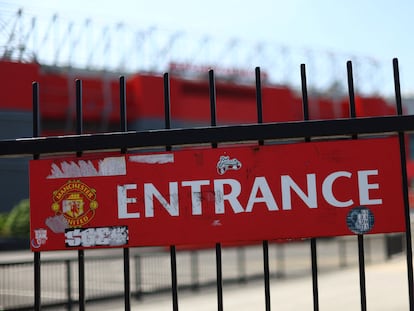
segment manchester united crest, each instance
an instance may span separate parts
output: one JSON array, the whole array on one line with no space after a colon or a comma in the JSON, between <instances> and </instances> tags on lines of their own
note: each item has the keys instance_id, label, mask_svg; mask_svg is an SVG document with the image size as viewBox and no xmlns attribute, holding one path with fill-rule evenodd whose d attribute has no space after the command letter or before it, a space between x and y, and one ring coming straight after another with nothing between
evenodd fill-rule
<instances>
[{"instance_id":1,"label":"manchester united crest","mask_svg":"<svg viewBox=\"0 0 414 311\"><path fill-rule=\"evenodd\" d=\"M94 216L98 205L96 198L96 190L88 186L79 180L69 180L61 187L53 192L53 200L52 209L58 217L62 220L64 220L63 223L67 223L67 227L75 228L79 228L89 223Z\"/></svg>"}]
</instances>

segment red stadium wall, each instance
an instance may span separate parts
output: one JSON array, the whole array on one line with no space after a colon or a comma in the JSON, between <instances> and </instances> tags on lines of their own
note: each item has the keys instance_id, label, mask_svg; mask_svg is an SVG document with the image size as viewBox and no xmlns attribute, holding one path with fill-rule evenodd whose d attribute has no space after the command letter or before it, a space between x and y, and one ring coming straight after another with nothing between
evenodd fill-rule
<instances>
[{"instance_id":1,"label":"red stadium wall","mask_svg":"<svg viewBox=\"0 0 414 311\"><path fill-rule=\"evenodd\" d=\"M32 82L38 79L39 67L37 64L18 63L6 61L0 61L0 90L1 94L0 105L0 110L28 111L32 111L32 88L31 86Z\"/></svg>"},{"instance_id":2,"label":"red stadium wall","mask_svg":"<svg viewBox=\"0 0 414 311\"><path fill-rule=\"evenodd\" d=\"M84 71L69 73L57 68L43 67L37 64L0 61L0 85L2 97L0 103L0 110L31 111L32 100L31 83L37 80L40 84L40 104L42 123L72 121L75 115L75 78L81 79L83 87L83 114L85 123L106 123L116 128L119 118L119 77ZM206 125L210 123L210 105L208 81L193 81L171 76L171 115L173 120L178 120L181 124ZM163 78L159 75L137 74L127 77L127 105L129 122L140 120L164 120ZM253 123L257 121L255 89L253 85L240 85L216 81L217 124ZM288 87L278 86L264 86L262 92L264 122L300 121L303 117L301 97ZM310 119L327 119L348 117L348 98L309 97ZM382 97L362 97L356 96L356 112L358 117L389 115L395 114L395 108L391 107Z\"/></svg>"}]
</instances>

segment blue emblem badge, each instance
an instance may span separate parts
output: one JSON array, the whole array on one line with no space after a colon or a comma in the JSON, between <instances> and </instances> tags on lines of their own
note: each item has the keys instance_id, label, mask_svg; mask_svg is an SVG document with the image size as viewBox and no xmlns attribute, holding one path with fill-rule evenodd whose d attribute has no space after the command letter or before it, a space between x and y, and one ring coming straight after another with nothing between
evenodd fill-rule
<instances>
[{"instance_id":1,"label":"blue emblem badge","mask_svg":"<svg viewBox=\"0 0 414 311\"><path fill-rule=\"evenodd\" d=\"M362 206L358 206L350 210L347 216L347 225L350 230L356 234L364 234L369 232L373 228L374 224L374 216L371 210L366 207Z\"/></svg>"}]
</instances>

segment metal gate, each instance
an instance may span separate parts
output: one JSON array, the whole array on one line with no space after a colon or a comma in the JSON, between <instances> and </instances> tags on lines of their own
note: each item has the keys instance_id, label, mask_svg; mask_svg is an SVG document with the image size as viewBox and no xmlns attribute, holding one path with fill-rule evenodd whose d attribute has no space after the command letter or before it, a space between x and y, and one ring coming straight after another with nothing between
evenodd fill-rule
<instances>
[{"instance_id":1,"label":"metal gate","mask_svg":"<svg viewBox=\"0 0 414 311\"><path fill-rule=\"evenodd\" d=\"M76 135L53 137L39 137L39 106L39 85L33 82L33 137L0 141L0 156L21 156L32 155L35 160L46 154L76 153L80 158L85 151L108 150L118 150L122 153L127 153L129 149L145 147L164 147L167 151L178 145L195 145L208 144L215 148L221 143L234 143L248 141L264 145L268 141L289 140L310 142L313 138L328 138L337 137L357 139L359 135L370 136L393 133L397 135L399 140L405 216L405 235L409 309L414 310L411 236L405 147L406 133L414 130L414 116L403 116L399 77L398 59L393 59L393 67L397 116L359 118L356 114L352 63L347 61L347 75L349 99L349 119L309 121L308 95L305 64L301 65L300 70L302 86L303 122L270 123L263 123L261 74L259 67L255 70L257 114L257 124L225 126L217 126L215 77L213 69L208 72L211 121L211 126L195 128L172 129L170 113L170 86L168 73L164 74L165 129L146 131L127 131L126 95L126 82L124 77L120 77L120 131L111 133L84 134L82 118L82 80L76 80ZM361 310L367 310L364 246L364 235L360 234L356 237L358 244L359 282ZM313 310L319 310L318 264L317 239L313 237L310 242L313 294ZM263 274L265 305L265 310L271 310L269 260L269 241L262 241L263 257ZM130 265L130 248L123 248L124 310L131 310ZM215 246L217 302L217 310L223 310L222 245L218 242ZM34 252L34 310L40 310L42 306L41 297L41 252ZM171 244L170 249L172 309L178 311L178 300L176 246ZM84 250L78 250L79 310L85 310L85 269ZM274 303L276 310L278 303Z\"/></svg>"}]
</instances>

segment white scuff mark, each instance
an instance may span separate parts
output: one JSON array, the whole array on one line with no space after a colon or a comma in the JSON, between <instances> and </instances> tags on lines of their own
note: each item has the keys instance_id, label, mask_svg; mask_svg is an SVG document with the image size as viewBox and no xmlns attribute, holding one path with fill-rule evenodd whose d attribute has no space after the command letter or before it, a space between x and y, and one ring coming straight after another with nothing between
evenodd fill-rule
<instances>
[{"instance_id":1,"label":"white scuff mark","mask_svg":"<svg viewBox=\"0 0 414 311\"><path fill-rule=\"evenodd\" d=\"M151 155L137 155L131 156L129 157L129 161L133 162L151 164L159 164L174 163L174 154L155 154Z\"/></svg>"},{"instance_id":2,"label":"white scuff mark","mask_svg":"<svg viewBox=\"0 0 414 311\"><path fill-rule=\"evenodd\" d=\"M105 176L111 176L126 175L126 166L124 157L108 157L103 159L98 162L98 170L95 166L91 160L82 160L64 161L59 164L52 163L51 168L51 172L47 179L70 178L86 177Z\"/></svg>"},{"instance_id":3,"label":"white scuff mark","mask_svg":"<svg viewBox=\"0 0 414 311\"><path fill-rule=\"evenodd\" d=\"M213 219L212 226L221 226L222 224L220 220L218 219L214 220Z\"/></svg>"}]
</instances>

